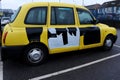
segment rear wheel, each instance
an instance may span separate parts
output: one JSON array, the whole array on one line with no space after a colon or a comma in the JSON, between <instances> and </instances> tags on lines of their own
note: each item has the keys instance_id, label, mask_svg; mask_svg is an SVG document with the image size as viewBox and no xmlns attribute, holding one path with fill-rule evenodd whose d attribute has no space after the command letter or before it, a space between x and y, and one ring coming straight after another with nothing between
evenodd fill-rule
<instances>
[{"instance_id":1,"label":"rear wheel","mask_svg":"<svg viewBox=\"0 0 120 80\"><path fill-rule=\"evenodd\" d=\"M46 60L47 54L47 50L45 50L45 48L43 46L35 44L31 44L33 45L29 45L25 50L24 57L25 62L26 62L31 65L37 65L42 63Z\"/></svg>"},{"instance_id":2,"label":"rear wheel","mask_svg":"<svg viewBox=\"0 0 120 80\"><path fill-rule=\"evenodd\" d=\"M104 50L111 50L112 46L113 48L113 43L114 43L113 41L113 37L111 36L107 36L104 42L103 49Z\"/></svg>"}]
</instances>

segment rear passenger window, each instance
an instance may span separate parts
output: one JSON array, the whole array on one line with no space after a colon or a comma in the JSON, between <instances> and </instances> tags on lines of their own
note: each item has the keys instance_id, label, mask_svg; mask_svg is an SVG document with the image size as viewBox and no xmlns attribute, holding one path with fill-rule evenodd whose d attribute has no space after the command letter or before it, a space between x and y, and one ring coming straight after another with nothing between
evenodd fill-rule
<instances>
[{"instance_id":1,"label":"rear passenger window","mask_svg":"<svg viewBox=\"0 0 120 80\"><path fill-rule=\"evenodd\" d=\"M80 24L92 24L94 21L93 17L88 11L80 9L77 9L77 11L79 19Z\"/></svg>"},{"instance_id":2,"label":"rear passenger window","mask_svg":"<svg viewBox=\"0 0 120 80\"><path fill-rule=\"evenodd\" d=\"M74 13L73 8L65 8L59 7L61 8L56 7L52 7L51 10L51 25L74 25L75 24Z\"/></svg>"},{"instance_id":3,"label":"rear passenger window","mask_svg":"<svg viewBox=\"0 0 120 80\"><path fill-rule=\"evenodd\" d=\"M47 7L36 7L38 8L33 8L29 11L25 20L25 23L28 24L38 24L45 25L46 24L47 12Z\"/></svg>"}]
</instances>

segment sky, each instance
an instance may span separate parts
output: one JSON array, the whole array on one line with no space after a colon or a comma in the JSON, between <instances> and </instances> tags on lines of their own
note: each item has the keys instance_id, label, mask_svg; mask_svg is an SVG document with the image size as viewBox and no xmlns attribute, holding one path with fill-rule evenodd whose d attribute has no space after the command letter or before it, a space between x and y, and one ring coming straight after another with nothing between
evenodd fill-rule
<instances>
[{"instance_id":1,"label":"sky","mask_svg":"<svg viewBox=\"0 0 120 80\"><path fill-rule=\"evenodd\" d=\"M90 5L98 3L101 4L108 1L112 1L110 0L1 0L1 5L0 6L4 9L12 9L16 10L17 8L23 4L28 3L33 1L34 2L41 2L39 1L44 2L59 2L59 1L63 3L67 3L79 5L83 5L84 4L84 6ZM84 2L85 3L83 3L83 2Z\"/></svg>"}]
</instances>

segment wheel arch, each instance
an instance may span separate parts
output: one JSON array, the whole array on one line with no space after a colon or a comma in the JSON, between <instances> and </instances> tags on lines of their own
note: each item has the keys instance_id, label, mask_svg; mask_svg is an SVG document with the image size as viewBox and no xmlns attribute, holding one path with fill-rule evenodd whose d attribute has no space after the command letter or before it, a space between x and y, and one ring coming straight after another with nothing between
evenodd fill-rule
<instances>
[{"instance_id":1,"label":"wheel arch","mask_svg":"<svg viewBox=\"0 0 120 80\"><path fill-rule=\"evenodd\" d=\"M111 32L110 34L106 35L105 39L104 40L108 37L111 37L113 41L114 44L117 38L117 36L112 34Z\"/></svg>"}]
</instances>

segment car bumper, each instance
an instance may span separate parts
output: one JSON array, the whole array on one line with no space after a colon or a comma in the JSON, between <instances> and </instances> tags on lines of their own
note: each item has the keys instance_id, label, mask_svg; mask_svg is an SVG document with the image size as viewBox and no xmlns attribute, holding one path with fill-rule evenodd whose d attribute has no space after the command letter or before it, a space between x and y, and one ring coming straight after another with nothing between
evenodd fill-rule
<instances>
[{"instance_id":1,"label":"car bumper","mask_svg":"<svg viewBox=\"0 0 120 80\"><path fill-rule=\"evenodd\" d=\"M1 50L1 60L4 60L9 58L13 59L11 58L20 58L20 56L21 56L23 52L24 46L20 46L10 47L6 46L8 47L4 46L3 46Z\"/></svg>"}]
</instances>

